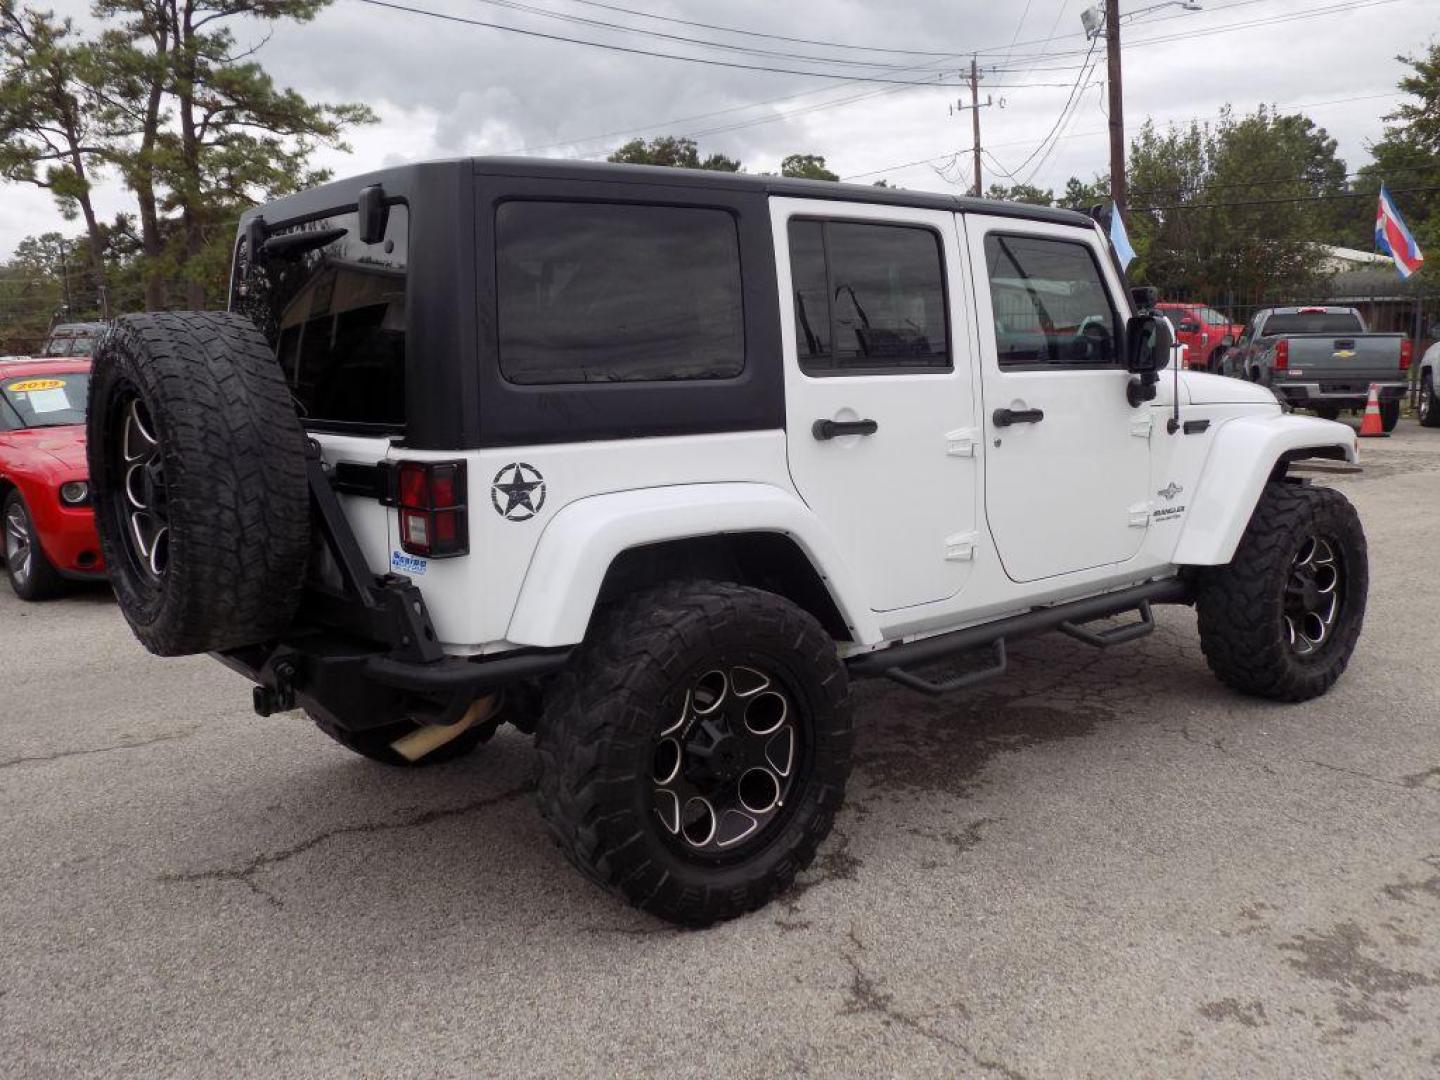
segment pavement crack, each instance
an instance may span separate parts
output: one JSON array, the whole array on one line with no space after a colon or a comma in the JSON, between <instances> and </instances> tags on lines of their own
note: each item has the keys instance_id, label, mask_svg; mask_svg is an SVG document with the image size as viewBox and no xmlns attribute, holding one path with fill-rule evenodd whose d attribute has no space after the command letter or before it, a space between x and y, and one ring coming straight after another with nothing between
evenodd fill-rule
<instances>
[{"instance_id":1,"label":"pavement crack","mask_svg":"<svg viewBox=\"0 0 1440 1080\"><path fill-rule=\"evenodd\" d=\"M108 746L58 751L46 754L21 756L0 761L0 769L26 764L48 762L72 757L87 756L110 753L117 751L138 749L162 743L184 739L198 732L202 725L197 724L179 731L167 733L149 738L119 743Z\"/></svg>"},{"instance_id":2,"label":"pavement crack","mask_svg":"<svg viewBox=\"0 0 1440 1080\"><path fill-rule=\"evenodd\" d=\"M1309 759L1306 763L1328 770L1386 786L1411 790L1422 789L1424 780L1431 774L1419 774L1420 782L1413 782L1415 777L1408 777L1398 780L1381 777L1361 771L1343 767L1317 760Z\"/></svg>"},{"instance_id":3,"label":"pavement crack","mask_svg":"<svg viewBox=\"0 0 1440 1080\"><path fill-rule=\"evenodd\" d=\"M854 949L841 949L840 955L850 968L851 980L846 999L839 1015L874 1015L887 1025L898 1026L931 1042L943 1045L964 1054L977 1067L1010 1080L1027 1080L1024 1074L1001 1062L982 1056L965 1043L931 1026L924 1016L905 1011L896 1004L895 996L883 989L883 980L868 974L856 953L868 951L853 926L847 935Z\"/></svg>"},{"instance_id":4,"label":"pavement crack","mask_svg":"<svg viewBox=\"0 0 1440 1080\"><path fill-rule=\"evenodd\" d=\"M440 821L473 814L527 795L536 788L533 782L521 787L452 807L424 811L413 816L392 821L368 822L337 826L279 851L259 854L241 866L161 875L158 880L171 883L192 883L206 881L233 881L242 884L276 908L283 908L283 901L256 883L255 876L262 870L290 860L336 838L353 835L365 835L420 828Z\"/></svg>"}]
</instances>

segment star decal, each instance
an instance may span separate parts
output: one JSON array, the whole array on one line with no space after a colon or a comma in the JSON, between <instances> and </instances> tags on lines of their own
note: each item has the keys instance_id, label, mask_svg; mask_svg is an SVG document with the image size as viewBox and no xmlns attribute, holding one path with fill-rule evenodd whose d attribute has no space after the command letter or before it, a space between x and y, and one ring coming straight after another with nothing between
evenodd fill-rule
<instances>
[{"instance_id":1,"label":"star decal","mask_svg":"<svg viewBox=\"0 0 1440 1080\"><path fill-rule=\"evenodd\" d=\"M546 490L545 481L539 472L531 465L522 462L506 465L496 474L492 487L492 501L497 512L508 521L524 521L535 516L543 506Z\"/></svg>"}]
</instances>

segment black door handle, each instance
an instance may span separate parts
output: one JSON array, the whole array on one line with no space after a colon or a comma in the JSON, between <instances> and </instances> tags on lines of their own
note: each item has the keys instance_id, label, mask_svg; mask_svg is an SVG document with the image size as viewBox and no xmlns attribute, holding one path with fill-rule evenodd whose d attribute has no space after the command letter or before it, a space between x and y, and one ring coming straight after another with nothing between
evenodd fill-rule
<instances>
[{"instance_id":1,"label":"black door handle","mask_svg":"<svg viewBox=\"0 0 1440 1080\"><path fill-rule=\"evenodd\" d=\"M1044 418L1044 412L1040 409L1013 410L1006 408L999 408L994 411L992 418L994 426L1002 427L1020 423L1040 423Z\"/></svg>"},{"instance_id":2,"label":"black door handle","mask_svg":"<svg viewBox=\"0 0 1440 1080\"><path fill-rule=\"evenodd\" d=\"M837 421L826 419L815 420L812 426L812 433L815 439L823 441L844 435L869 435L878 431L878 423L872 419L852 421Z\"/></svg>"}]
</instances>

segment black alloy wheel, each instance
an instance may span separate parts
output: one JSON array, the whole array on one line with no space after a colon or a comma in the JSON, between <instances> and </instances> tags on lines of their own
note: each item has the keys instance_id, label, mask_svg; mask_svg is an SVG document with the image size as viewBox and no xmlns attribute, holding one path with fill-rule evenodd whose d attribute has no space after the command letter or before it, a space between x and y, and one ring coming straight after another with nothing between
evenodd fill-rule
<instances>
[{"instance_id":1,"label":"black alloy wheel","mask_svg":"<svg viewBox=\"0 0 1440 1080\"><path fill-rule=\"evenodd\" d=\"M1309 657L1326 647L1333 635L1333 631L1343 612L1345 598L1343 565L1335 543L1321 535L1310 535L1303 539L1293 559L1285 592L1283 615L1288 644L1297 657Z\"/></svg>"},{"instance_id":2,"label":"black alloy wheel","mask_svg":"<svg viewBox=\"0 0 1440 1080\"><path fill-rule=\"evenodd\" d=\"M109 428L114 445L107 448L106 462L110 471L108 488L115 503L115 515L124 523L121 544L128 561L143 579L157 584L165 575L169 565L170 537L169 508L162 447L149 411L139 393L132 386L125 386L113 403L114 416Z\"/></svg>"},{"instance_id":3,"label":"black alloy wheel","mask_svg":"<svg viewBox=\"0 0 1440 1080\"><path fill-rule=\"evenodd\" d=\"M741 857L763 843L783 824L789 795L808 747L805 717L792 703L792 696L770 672L736 662L702 671L670 706L674 721L657 734L652 759L652 807L674 849L684 856L711 862Z\"/></svg>"}]
</instances>

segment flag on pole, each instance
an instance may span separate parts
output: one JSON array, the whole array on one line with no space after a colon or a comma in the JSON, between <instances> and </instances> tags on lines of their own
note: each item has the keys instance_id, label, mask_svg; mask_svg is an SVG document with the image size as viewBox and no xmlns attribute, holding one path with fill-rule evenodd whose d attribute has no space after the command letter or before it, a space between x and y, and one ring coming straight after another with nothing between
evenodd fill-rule
<instances>
[{"instance_id":1,"label":"flag on pole","mask_svg":"<svg viewBox=\"0 0 1440 1080\"><path fill-rule=\"evenodd\" d=\"M1392 256L1401 279L1407 279L1419 269L1423 262L1423 255L1396 208L1383 182L1379 194L1375 234L1375 243L1378 250Z\"/></svg>"},{"instance_id":2,"label":"flag on pole","mask_svg":"<svg viewBox=\"0 0 1440 1080\"><path fill-rule=\"evenodd\" d=\"M1112 203L1111 221L1109 234L1112 245L1123 270L1135 257L1135 252L1130 242L1118 207Z\"/></svg>"}]
</instances>

